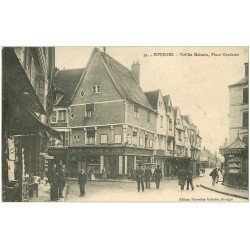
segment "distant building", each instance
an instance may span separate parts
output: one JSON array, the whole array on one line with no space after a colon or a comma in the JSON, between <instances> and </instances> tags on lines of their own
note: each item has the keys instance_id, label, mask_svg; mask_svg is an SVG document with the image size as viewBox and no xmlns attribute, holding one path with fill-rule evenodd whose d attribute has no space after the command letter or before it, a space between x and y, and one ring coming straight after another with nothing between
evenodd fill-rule
<instances>
[{"instance_id":1,"label":"distant building","mask_svg":"<svg viewBox=\"0 0 250 250\"><path fill-rule=\"evenodd\" d=\"M245 63L245 77L238 82L233 84L229 85L229 93L230 97L229 110L229 143L228 143L220 148L220 153L224 156L225 160L225 167L224 182L230 184L238 186L247 186L248 184L248 123L248 89L249 69L248 63Z\"/></svg>"}]
</instances>

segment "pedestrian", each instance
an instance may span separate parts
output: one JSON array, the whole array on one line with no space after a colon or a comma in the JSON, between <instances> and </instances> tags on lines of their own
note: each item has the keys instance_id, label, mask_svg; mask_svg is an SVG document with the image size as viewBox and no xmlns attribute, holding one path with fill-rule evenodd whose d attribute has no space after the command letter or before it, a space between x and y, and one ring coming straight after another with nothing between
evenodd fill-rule
<instances>
[{"instance_id":1,"label":"pedestrian","mask_svg":"<svg viewBox=\"0 0 250 250\"><path fill-rule=\"evenodd\" d=\"M137 183L138 191L139 193L140 191L140 186L142 190L143 193L144 191L144 181L145 175L144 171L141 166L142 165L139 165L135 172L135 178Z\"/></svg>"},{"instance_id":2,"label":"pedestrian","mask_svg":"<svg viewBox=\"0 0 250 250\"><path fill-rule=\"evenodd\" d=\"M80 195L83 196L85 196L85 185L87 181L87 174L85 172L84 168L82 168L78 178L78 183L80 191Z\"/></svg>"},{"instance_id":3,"label":"pedestrian","mask_svg":"<svg viewBox=\"0 0 250 250\"><path fill-rule=\"evenodd\" d=\"M210 175L212 178L212 185L215 185L216 181L217 183L218 177L219 177L217 168L214 168L210 174Z\"/></svg>"},{"instance_id":4,"label":"pedestrian","mask_svg":"<svg viewBox=\"0 0 250 250\"><path fill-rule=\"evenodd\" d=\"M150 189L150 184L152 177L152 172L149 166L147 166L145 170L145 178L146 188L149 189Z\"/></svg>"},{"instance_id":5,"label":"pedestrian","mask_svg":"<svg viewBox=\"0 0 250 250\"><path fill-rule=\"evenodd\" d=\"M63 197L62 193L65 186L65 170L64 166L60 166L59 170L58 171L58 184L59 198L63 198Z\"/></svg>"},{"instance_id":6,"label":"pedestrian","mask_svg":"<svg viewBox=\"0 0 250 250\"><path fill-rule=\"evenodd\" d=\"M189 171L187 173L187 190L189 190L189 183L193 192L194 189L193 182L193 174L191 170L189 168Z\"/></svg>"},{"instance_id":7,"label":"pedestrian","mask_svg":"<svg viewBox=\"0 0 250 250\"><path fill-rule=\"evenodd\" d=\"M58 201L58 174L56 169L56 165L54 164L52 167L52 168L49 174L49 182L51 187L50 192L52 202L53 201Z\"/></svg>"},{"instance_id":8,"label":"pedestrian","mask_svg":"<svg viewBox=\"0 0 250 250\"><path fill-rule=\"evenodd\" d=\"M89 172L89 176L91 183L94 179L94 177L93 168L90 168Z\"/></svg>"},{"instance_id":9,"label":"pedestrian","mask_svg":"<svg viewBox=\"0 0 250 250\"><path fill-rule=\"evenodd\" d=\"M160 186L160 182L162 179L162 170L161 170L159 165L157 165L157 167L154 172L153 177L155 181L156 185L156 187L158 190Z\"/></svg>"},{"instance_id":10,"label":"pedestrian","mask_svg":"<svg viewBox=\"0 0 250 250\"><path fill-rule=\"evenodd\" d=\"M102 170L102 174L103 180L106 180L106 171L105 166Z\"/></svg>"},{"instance_id":11,"label":"pedestrian","mask_svg":"<svg viewBox=\"0 0 250 250\"><path fill-rule=\"evenodd\" d=\"M186 181L187 175L186 171L184 169L180 169L178 176L179 180L179 184L181 188L181 190L184 190L185 185Z\"/></svg>"}]
</instances>

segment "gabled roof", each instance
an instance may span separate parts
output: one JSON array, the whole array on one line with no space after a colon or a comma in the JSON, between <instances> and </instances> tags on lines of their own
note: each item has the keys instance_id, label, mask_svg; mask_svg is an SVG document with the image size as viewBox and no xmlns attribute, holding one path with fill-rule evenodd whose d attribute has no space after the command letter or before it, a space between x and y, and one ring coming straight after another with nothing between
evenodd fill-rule
<instances>
[{"instance_id":1,"label":"gabled roof","mask_svg":"<svg viewBox=\"0 0 250 250\"><path fill-rule=\"evenodd\" d=\"M62 99L59 101L57 105L60 106L68 106L70 103L71 98L76 88L79 81L84 70L83 68L79 69L72 69L62 70L57 73L55 77L55 86L59 93L62 93L63 95Z\"/></svg>"},{"instance_id":2,"label":"gabled roof","mask_svg":"<svg viewBox=\"0 0 250 250\"><path fill-rule=\"evenodd\" d=\"M170 95L166 95L162 97L164 98L163 99L165 106L166 111L168 111L169 102L171 101Z\"/></svg>"},{"instance_id":3,"label":"gabled roof","mask_svg":"<svg viewBox=\"0 0 250 250\"><path fill-rule=\"evenodd\" d=\"M182 115L182 117L190 126L191 122L191 119L189 115Z\"/></svg>"},{"instance_id":4,"label":"gabled roof","mask_svg":"<svg viewBox=\"0 0 250 250\"><path fill-rule=\"evenodd\" d=\"M159 94L160 90L156 90L152 91L144 92L146 96L152 107L156 110L157 110L158 104Z\"/></svg>"},{"instance_id":5,"label":"gabled roof","mask_svg":"<svg viewBox=\"0 0 250 250\"><path fill-rule=\"evenodd\" d=\"M117 90L122 97L123 98L131 101L150 110L154 111L148 100L146 96L137 82L129 69L124 66L117 61L106 53L102 52L98 49L94 48L91 55L86 67L80 80L79 80L77 88L72 96L71 101L76 93L80 85L82 80L83 80L88 67L93 61L94 56L99 56L107 71Z\"/></svg>"},{"instance_id":6,"label":"gabled roof","mask_svg":"<svg viewBox=\"0 0 250 250\"><path fill-rule=\"evenodd\" d=\"M246 76L239 81L228 86L229 88L233 87L237 87L237 85L247 84L248 82L249 77L247 76Z\"/></svg>"},{"instance_id":7,"label":"gabled roof","mask_svg":"<svg viewBox=\"0 0 250 250\"><path fill-rule=\"evenodd\" d=\"M173 107L175 118L177 114L177 112L179 109L179 107Z\"/></svg>"},{"instance_id":8,"label":"gabled roof","mask_svg":"<svg viewBox=\"0 0 250 250\"><path fill-rule=\"evenodd\" d=\"M107 54L99 51L100 54L105 64L108 69L109 73L115 82L115 84L119 92L123 97L148 109L153 110L153 109L146 96L139 85L136 81L131 71L113 58Z\"/></svg>"}]
</instances>

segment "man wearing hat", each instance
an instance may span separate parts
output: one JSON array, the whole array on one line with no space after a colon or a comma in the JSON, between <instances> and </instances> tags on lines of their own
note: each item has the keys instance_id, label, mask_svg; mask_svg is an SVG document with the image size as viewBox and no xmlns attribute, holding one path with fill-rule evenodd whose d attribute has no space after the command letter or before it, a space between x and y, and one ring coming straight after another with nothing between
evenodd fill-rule
<instances>
[{"instance_id":1,"label":"man wearing hat","mask_svg":"<svg viewBox=\"0 0 250 250\"><path fill-rule=\"evenodd\" d=\"M160 182L162 179L162 172L159 165L157 165L157 167L154 172L153 177L155 181L156 185L156 187L158 190L160 186Z\"/></svg>"}]
</instances>

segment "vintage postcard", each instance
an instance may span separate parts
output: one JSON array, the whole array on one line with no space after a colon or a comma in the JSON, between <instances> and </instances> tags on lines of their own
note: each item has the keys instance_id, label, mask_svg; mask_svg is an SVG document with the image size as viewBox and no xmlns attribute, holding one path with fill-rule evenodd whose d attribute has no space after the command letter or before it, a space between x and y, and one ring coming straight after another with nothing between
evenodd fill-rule
<instances>
[{"instance_id":1,"label":"vintage postcard","mask_svg":"<svg viewBox=\"0 0 250 250\"><path fill-rule=\"evenodd\" d=\"M248 112L249 47L103 47L2 47L2 202L9 202L190 202L248 202L248 176L249 172L248 153Z\"/></svg>"}]
</instances>

